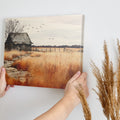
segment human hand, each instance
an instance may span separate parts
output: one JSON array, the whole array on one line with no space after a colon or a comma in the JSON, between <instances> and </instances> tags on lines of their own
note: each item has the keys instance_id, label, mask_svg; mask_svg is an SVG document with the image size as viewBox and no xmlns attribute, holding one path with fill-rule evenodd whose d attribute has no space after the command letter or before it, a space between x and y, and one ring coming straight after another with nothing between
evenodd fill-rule
<instances>
[{"instance_id":1,"label":"human hand","mask_svg":"<svg viewBox=\"0 0 120 120\"><path fill-rule=\"evenodd\" d=\"M73 102L74 106L76 106L80 103L80 99L78 95L79 94L77 89L75 88L79 88L79 86L80 84L83 89L85 96L88 97L89 93L87 85L87 79L86 81L87 77L87 74L85 73L80 73L80 71L78 71L68 82L66 86L65 91L64 98L66 98L70 101Z\"/></svg>"},{"instance_id":2,"label":"human hand","mask_svg":"<svg viewBox=\"0 0 120 120\"><path fill-rule=\"evenodd\" d=\"M5 76L6 72L5 68L1 67L3 68L0 68L0 97L4 96L6 92L9 88L10 86L8 84L8 87L6 81Z\"/></svg>"},{"instance_id":3,"label":"human hand","mask_svg":"<svg viewBox=\"0 0 120 120\"><path fill-rule=\"evenodd\" d=\"M87 75L86 73L82 73L81 75L80 71L76 73L68 82L65 89L65 93L63 98L58 102L49 110L41 115L34 120L66 120L66 119L68 116L76 106L80 103L79 92L79 87L81 91L82 88L82 92L84 92L87 98L88 94L89 96L88 89L86 79Z\"/></svg>"}]
</instances>

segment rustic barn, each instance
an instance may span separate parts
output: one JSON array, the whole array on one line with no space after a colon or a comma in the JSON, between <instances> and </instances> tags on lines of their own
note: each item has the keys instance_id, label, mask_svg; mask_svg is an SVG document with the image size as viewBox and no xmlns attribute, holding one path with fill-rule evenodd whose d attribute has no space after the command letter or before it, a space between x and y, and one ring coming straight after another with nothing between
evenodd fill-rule
<instances>
[{"instance_id":1,"label":"rustic barn","mask_svg":"<svg viewBox=\"0 0 120 120\"><path fill-rule=\"evenodd\" d=\"M8 37L5 43L5 50L7 51L14 50L18 50L23 51L21 50L27 51L31 51L31 47L32 43L28 34L29 33L9 33Z\"/></svg>"}]
</instances>

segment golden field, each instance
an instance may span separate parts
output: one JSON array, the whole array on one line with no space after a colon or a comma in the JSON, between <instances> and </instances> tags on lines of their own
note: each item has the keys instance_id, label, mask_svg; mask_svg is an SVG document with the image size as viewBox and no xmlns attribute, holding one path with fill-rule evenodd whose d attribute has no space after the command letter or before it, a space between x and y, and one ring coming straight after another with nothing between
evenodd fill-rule
<instances>
[{"instance_id":1,"label":"golden field","mask_svg":"<svg viewBox=\"0 0 120 120\"><path fill-rule=\"evenodd\" d=\"M75 51L71 52L39 52L33 51L29 52L19 51L8 51L10 52L5 52L5 64L9 64L8 63L8 62L13 61L11 64L10 68L15 68L17 73L17 79L13 77L10 76L11 72L10 74L11 71L7 71L6 77L7 79L8 84L12 84L30 86L51 87L52 88L64 88L67 82L78 70L82 70L82 60L81 62L82 54L84 53ZM19 72L24 72L27 71L28 73L24 75L24 79L21 80L19 74ZM75 49L73 48L72 48L70 49ZM14 61L12 60L15 59ZM8 65L4 65L6 66Z\"/></svg>"},{"instance_id":2,"label":"golden field","mask_svg":"<svg viewBox=\"0 0 120 120\"><path fill-rule=\"evenodd\" d=\"M5 51L4 55L4 59L7 60L12 60L12 59L17 57L20 56L24 55L28 52L22 51L23 52L20 51L15 50L11 51Z\"/></svg>"}]
</instances>

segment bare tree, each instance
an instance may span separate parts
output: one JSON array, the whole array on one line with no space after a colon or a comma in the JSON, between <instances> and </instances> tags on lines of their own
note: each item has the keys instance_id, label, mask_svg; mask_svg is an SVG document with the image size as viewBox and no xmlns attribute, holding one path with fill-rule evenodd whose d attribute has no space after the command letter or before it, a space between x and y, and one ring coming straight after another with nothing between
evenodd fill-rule
<instances>
[{"instance_id":1,"label":"bare tree","mask_svg":"<svg viewBox=\"0 0 120 120\"><path fill-rule=\"evenodd\" d=\"M23 31L24 27L24 26L20 24L19 20L15 19L11 19L6 21L6 24L5 28L6 26L5 31L5 36L6 40L7 38L9 34L9 33L13 32L14 33L19 33Z\"/></svg>"}]
</instances>

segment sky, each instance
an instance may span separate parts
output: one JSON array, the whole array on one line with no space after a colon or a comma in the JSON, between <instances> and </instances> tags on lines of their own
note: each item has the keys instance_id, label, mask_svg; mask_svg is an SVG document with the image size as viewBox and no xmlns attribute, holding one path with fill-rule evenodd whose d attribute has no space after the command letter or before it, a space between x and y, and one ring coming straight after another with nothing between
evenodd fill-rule
<instances>
[{"instance_id":1,"label":"sky","mask_svg":"<svg viewBox=\"0 0 120 120\"><path fill-rule=\"evenodd\" d=\"M81 45L83 44L82 40L83 30L83 15L64 15L62 16L41 16L41 17L17 18L15 19L19 20L20 24L20 25L24 26L23 32L27 32L34 46L35 45L39 46L42 45L58 45L56 46L63 45Z\"/></svg>"}]
</instances>

